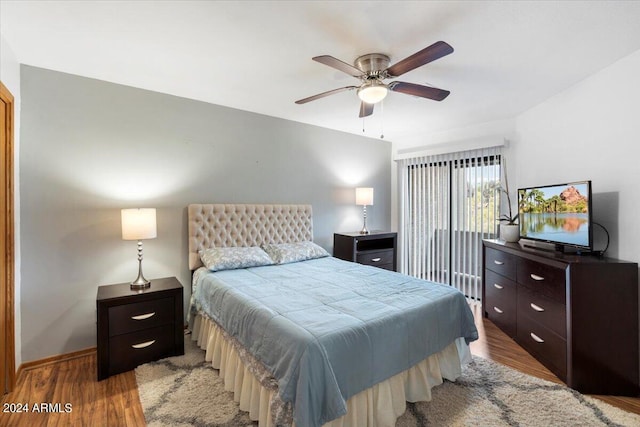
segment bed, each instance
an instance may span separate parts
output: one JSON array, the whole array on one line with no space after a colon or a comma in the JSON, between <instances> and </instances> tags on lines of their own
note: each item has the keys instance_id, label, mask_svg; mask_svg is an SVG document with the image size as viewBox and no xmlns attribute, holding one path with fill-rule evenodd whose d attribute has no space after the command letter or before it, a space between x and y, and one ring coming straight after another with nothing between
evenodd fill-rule
<instances>
[{"instance_id":1,"label":"bed","mask_svg":"<svg viewBox=\"0 0 640 427\"><path fill-rule=\"evenodd\" d=\"M262 426L283 425L312 426L393 426L408 402L431 400L431 387L460 376L462 367L470 358L468 343L478 337L472 314L463 295L451 287L424 281L397 273L335 259L314 243L311 205L261 205L193 204L188 206L189 265L193 273L191 306L189 316L192 338L206 351L205 358L216 368L241 408Z\"/></svg>"}]
</instances>

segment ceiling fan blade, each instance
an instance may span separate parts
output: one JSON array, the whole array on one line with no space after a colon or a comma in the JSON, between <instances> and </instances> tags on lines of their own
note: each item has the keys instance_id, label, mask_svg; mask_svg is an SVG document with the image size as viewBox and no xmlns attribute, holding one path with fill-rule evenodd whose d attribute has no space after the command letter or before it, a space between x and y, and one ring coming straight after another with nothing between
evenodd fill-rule
<instances>
[{"instance_id":1,"label":"ceiling fan blade","mask_svg":"<svg viewBox=\"0 0 640 427\"><path fill-rule=\"evenodd\" d=\"M359 117L361 118L372 115L373 113L374 108L374 104L372 104L366 103L362 101L360 106L360 110Z\"/></svg>"},{"instance_id":2,"label":"ceiling fan blade","mask_svg":"<svg viewBox=\"0 0 640 427\"><path fill-rule=\"evenodd\" d=\"M443 101L450 93L450 91L411 83L394 81L388 84L388 88L393 91L415 96L431 99L437 101Z\"/></svg>"},{"instance_id":3,"label":"ceiling fan blade","mask_svg":"<svg viewBox=\"0 0 640 427\"><path fill-rule=\"evenodd\" d=\"M349 90L357 89L357 86L349 86L341 88L335 89L318 94L302 99L295 101L296 104L304 104L308 102L316 100L330 95L344 91Z\"/></svg>"},{"instance_id":4,"label":"ceiling fan blade","mask_svg":"<svg viewBox=\"0 0 640 427\"><path fill-rule=\"evenodd\" d=\"M439 41L389 67L386 71L390 77L397 77L407 72L433 61L449 54L455 50L450 45L443 41Z\"/></svg>"},{"instance_id":5,"label":"ceiling fan blade","mask_svg":"<svg viewBox=\"0 0 640 427\"><path fill-rule=\"evenodd\" d=\"M312 57L313 60L336 69L343 72L355 77L359 77L364 74L361 70L351 65L333 57L328 55L321 55L323 56Z\"/></svg>"}]
</instances>

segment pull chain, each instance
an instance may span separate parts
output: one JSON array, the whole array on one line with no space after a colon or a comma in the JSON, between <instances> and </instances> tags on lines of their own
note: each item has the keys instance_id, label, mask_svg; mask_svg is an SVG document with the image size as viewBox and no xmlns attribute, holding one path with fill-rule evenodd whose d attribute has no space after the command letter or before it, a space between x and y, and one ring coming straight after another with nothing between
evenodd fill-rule
<instances>
[{"instance_id":1,"label":"pull chain","mask_svg":"<svg viewBox=\"0 0 640 427\"><path fill-rule=\"evenodd\" d=\"M381 134L380 135L380 139L384 139L384 101L380 101L379 103L380 107L380 119L381 117L380 126L380 130ZM362 132L364 133L366 132L365 127L365 117L363 117L362 120Z\"/></svg>"},{"instance_id":2,"label":"pull chain","mask_svg":"<svg viewBox=\"0 0 640 427\"><path fill-rule=\"evenodd\" d=\"M382 101L380 102L380 106L381 112L380 110L381 126L381 132L380 139L384 139L384 101Z\"/></svg>"}]
</instances>

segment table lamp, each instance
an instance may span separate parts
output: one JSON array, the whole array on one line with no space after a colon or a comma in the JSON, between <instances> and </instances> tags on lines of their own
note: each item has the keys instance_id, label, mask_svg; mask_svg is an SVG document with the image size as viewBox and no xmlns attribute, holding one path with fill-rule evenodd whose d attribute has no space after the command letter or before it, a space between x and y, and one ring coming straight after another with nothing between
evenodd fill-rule
<instances>
[{"instance_id":1,"label":"table lamp","mask_svg":"<svg viewBox=\"0 0 640 427\"><path fill-rule=\"evenodd\" d=\"M138 264L139 262L138 276L131 284L131 289L136 290L144 289L150 287L150 282L144 276L142 272L142 267L143 251L142 240L155 238L157 237L156 220L156 208L151 208L139 209L136 208L132 209L121 209L122 235L123 240L138 240Z\"/></svg>"},{"instance_id":2,"label":"table lamp","mask_svg":"<svg viewBox=\"0 0 640 427\"><path fill-rule=\"evenodd\" d=\"M366 205L373 205L373 188L365 187L357 187L356 190L356 205L363 205L363 228L360 232L360 234L371 234L367 228L366 221L367 216L366 211Z\"/></svg>"}]
</instances>

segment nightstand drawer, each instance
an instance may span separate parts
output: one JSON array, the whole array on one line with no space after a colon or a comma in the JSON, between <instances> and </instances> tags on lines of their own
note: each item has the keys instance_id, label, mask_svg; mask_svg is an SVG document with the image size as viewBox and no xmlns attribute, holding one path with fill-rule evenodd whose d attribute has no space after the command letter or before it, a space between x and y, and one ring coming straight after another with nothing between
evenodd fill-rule
<instances>
[{"instance_id":1,"label":"nightstand drawer","mask_svg":"<svg viewBox=\"0 0 640 427\"><path fill-rule=\"evenodd\" d=\"M150 328L174 322L175 320L174 306L175 306L174 298L162 298L154 300L127 304L111 307L109 309L109 336L114 336L122 334Z\"/></svg>"},{"instance_id":2,"label":"nightstand drawer","mask_svg":"<svg viewBox=\"0 0 640 427\"><path fill-rule=\"evenodd\" d=\"M392 271L396 271L397 267L396 259L397 247L397 233L393 232L376 232L368 234L363 234L355 232L351 233L334 233L334 242L333 255L337 258L366 265L374 266Z\"/></svg>"},{"instance_id":3,"label":"nightstand drawer","mask_svg":"<svg viewBox=\"0 0 640 427\"><path fill-rule=\"evenodd\" d=\"M162 326L121 335L114 337L109 340L109 358L111 362L109 369L109 376L130 370L141 364L151 360L156 360L166 356L172 356L174 349L174 324Z\"/></svg>"},{"instance_id":4,"label":"nightstand drawer","mask_svg":"<svg viewBox=\"0 0 640 427\"><path fill-rule=\"evenodd\" d=\"M359 252L356 257L356 262L367 265L378 266L384 268L383 265L388 264L393 265L393 258L395 253L395 249L384 249L386 250L374 251Z\"/></svg>"}]
</instances>

